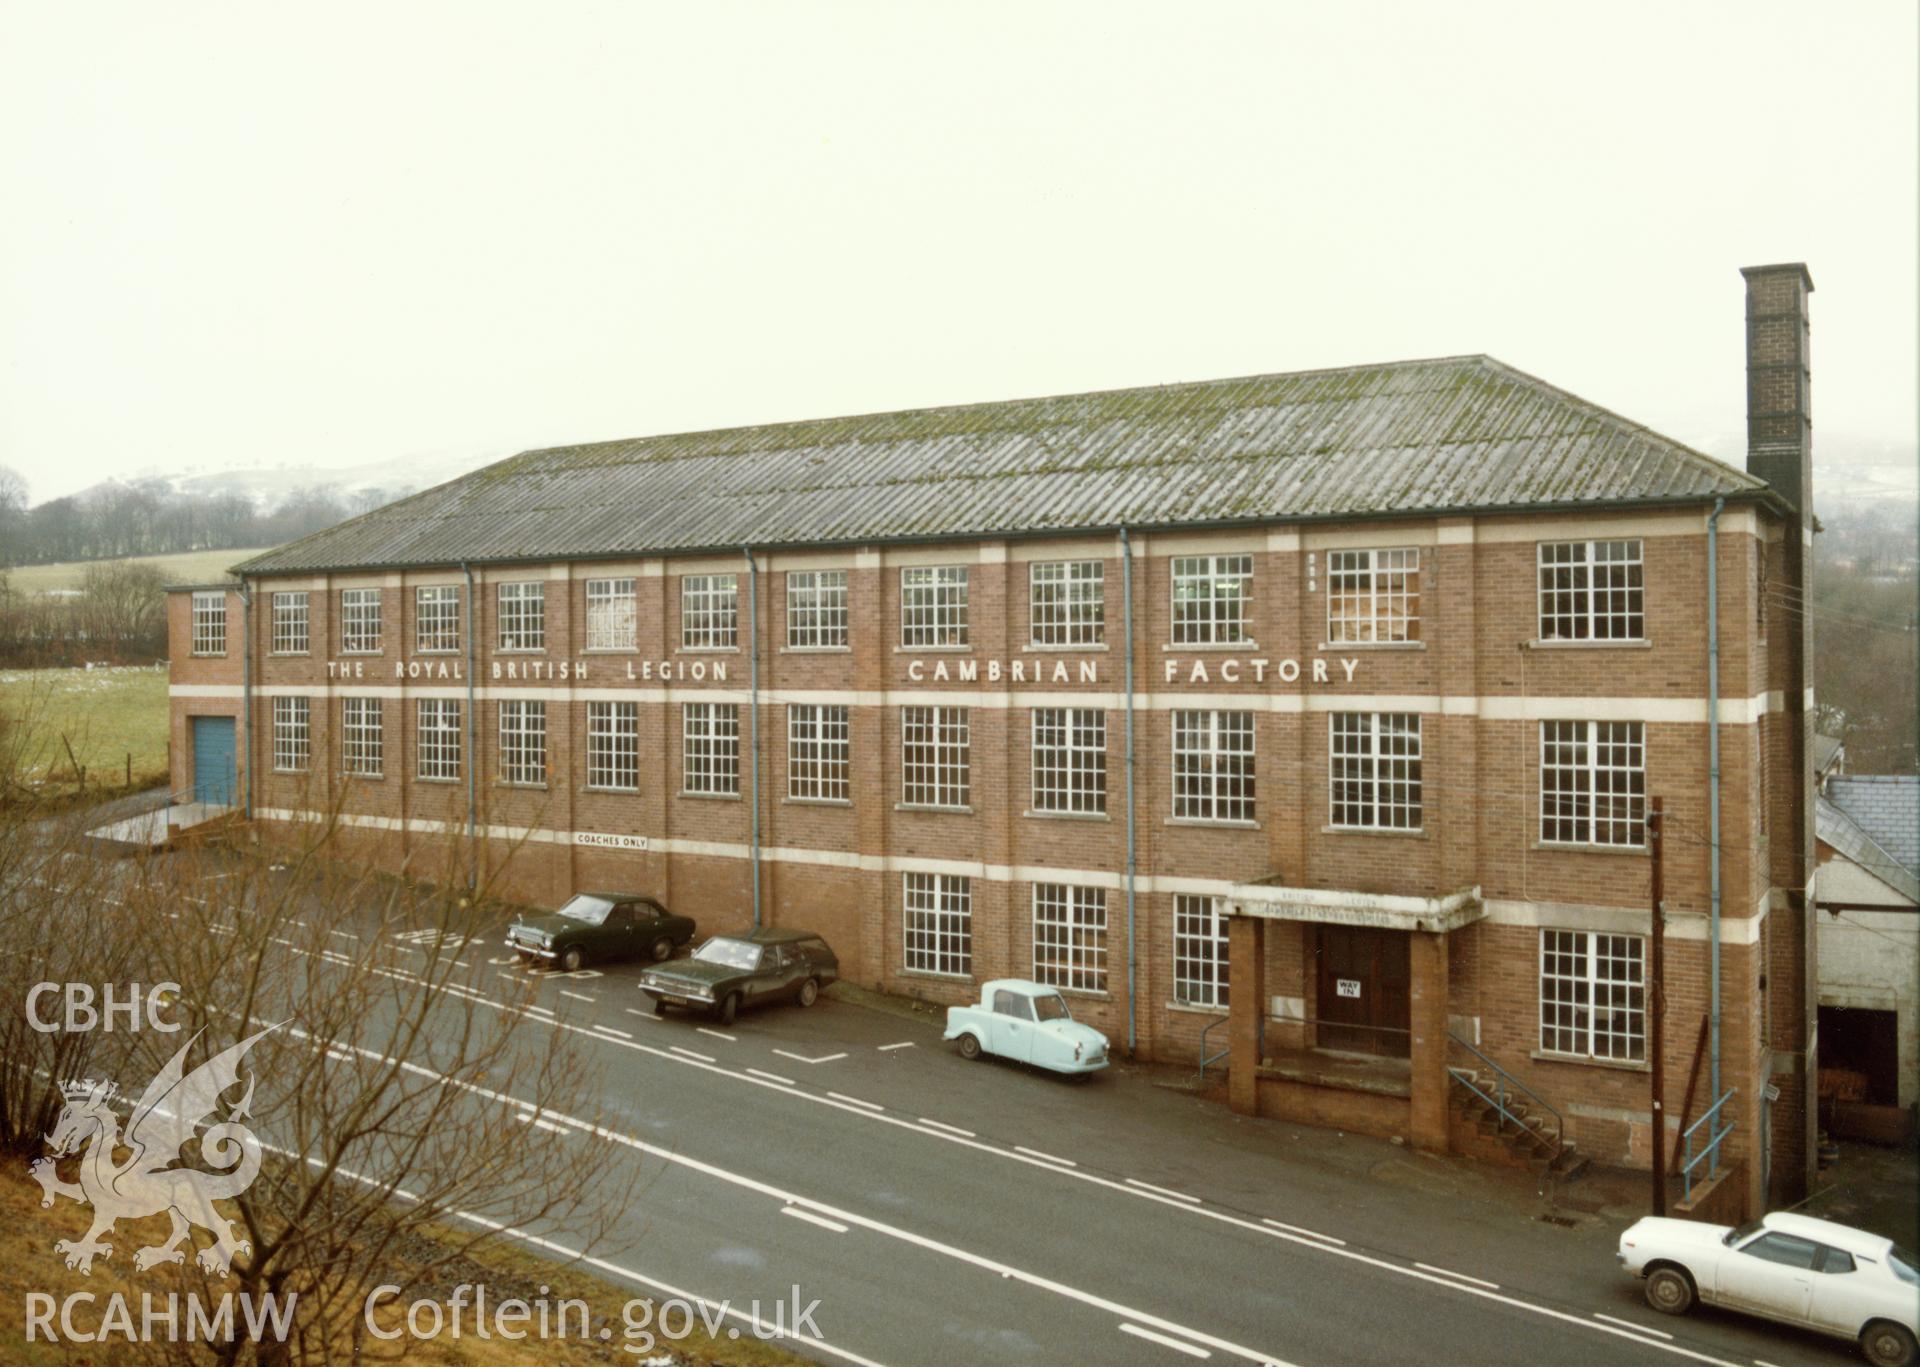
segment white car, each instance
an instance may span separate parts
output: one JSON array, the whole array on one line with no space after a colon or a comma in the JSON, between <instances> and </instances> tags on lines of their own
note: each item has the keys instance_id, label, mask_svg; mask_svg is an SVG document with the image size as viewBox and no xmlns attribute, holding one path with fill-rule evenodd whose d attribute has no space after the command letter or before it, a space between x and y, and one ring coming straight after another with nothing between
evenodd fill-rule
<instances>
[{"instance_id":1,"label":"white car","mask_svg":"<svg viewBox=\"0 0 1920 1367\"><path fill-rule=\"evenodd\" d=\"M1906 1367L1916 1359L1916 1334L1920 1334L1920 1261L1886 1238L1827 1221L1789 1213L1774 1213L1736 1228L1670 1218L1642 1218L1621 1235L1618 1256L1625 1271L1646 1279L1645 1298L1656 1311L1685 1314L1697 1300L1852 1340L1876 1367Z\"/></svg>"}]
</instances>

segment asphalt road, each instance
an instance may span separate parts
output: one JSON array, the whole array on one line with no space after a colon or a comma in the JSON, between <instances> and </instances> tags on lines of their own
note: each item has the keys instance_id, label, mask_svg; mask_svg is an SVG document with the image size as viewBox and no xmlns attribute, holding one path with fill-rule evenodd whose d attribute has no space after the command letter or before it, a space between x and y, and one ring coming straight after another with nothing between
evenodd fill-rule
<instances>
[{"instance_id":1,"label":"asphalt road","mask_svg":"<svg viewBox=\"0 0 1920 1367\"><path fill-rule=\"evenodd\" d=\"M1080 1082L999 1061L964 1063L928 1022L826 996L812 1010L777 1006L722 1027L697 1016L644 1014L634 964L569 975L526 969L499 944L503 923L451 948L486 1009L520 1012L532 1030L569 1030L591 1050L605 1080L599 1117L549 1116L527 1129L531 1142L609 1146L642 1180L610 1239L591 1250L601 1271L645 1289L763 1308L819 1300L801 1350L823 1361L904 1364L1237 1361L1292 1363L1826 1363L1853 1360L1849 1345L1707 1309L1678 1320L1654 1314L1612 1260L1620 1222L1583 1219L1572 1230L1543 1223L1506 1175L1353 1135L1236 1116L1122 1067ZM581 1251L564 1228L526 1231L560 1252ZM473 1104L512 1105L513 1097L476 1096Z\"/></svg>"}]
</instances>

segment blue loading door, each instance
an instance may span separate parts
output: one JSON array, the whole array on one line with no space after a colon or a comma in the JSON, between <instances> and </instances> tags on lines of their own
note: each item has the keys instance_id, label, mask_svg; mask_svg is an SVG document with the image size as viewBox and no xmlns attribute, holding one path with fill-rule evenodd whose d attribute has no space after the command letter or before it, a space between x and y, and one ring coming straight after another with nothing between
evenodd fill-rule
<instances>
[{"instance_id":1,"label":"blue loading door","mask_svg":"<svg viewBox=\"0 0 1920 1367\"><path fill-rule=\"evenodd\" d=\"M235 721L229 717L192 717L193 773L193 801L219 805L232 805L236 786Z\"/></svg>"}]
</instances>

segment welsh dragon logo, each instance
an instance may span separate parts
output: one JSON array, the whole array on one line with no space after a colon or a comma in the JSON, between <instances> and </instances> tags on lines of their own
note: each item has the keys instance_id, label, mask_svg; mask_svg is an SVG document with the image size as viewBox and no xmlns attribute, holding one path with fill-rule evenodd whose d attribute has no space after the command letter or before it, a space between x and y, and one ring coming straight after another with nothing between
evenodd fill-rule
<instances>
[{"instance_id":1,"label":"welsh dragon logo","mask_svg":"<svg viewBox=\"0 0 1920 1367\"><path fill-rule=\"evenodd\" d=\"M113 1248L101 1241L119 1221L168 1214L172 1228L166 1242L137 1250L133 1267L142 1271L162 1263L183 1263L193 1226L210 1232L215 1243L196 1252L195 1264L210 1275L228 1276L234 1256L252 1251L213 1204L245 1191L259 1174L261 1143L240 1121L249 1117L255 1079L249 1071L244 1095L200 1135L201 1156L222 1171L170 1166L180 1161L185 1143L216 1114L223 1094L240 1082L240 1062L257 1041L279 1026L269 1026L187 1072L184 1060L200 1034L191 1037L153 1079L132 1109L123 1138L113 1084L107 1080L64 1085L65 1104L51 1135L45 1136L52 1155L33 1160L28 1171L44 1190L43 1209L61 1195L94 1208L93 1224L85 1238L54 1243L68 1267L90 1276L93 1260L110 1258ZM78 1153L78 1183L64 1181L57 1174L58 1161ZM123 1161L115 1155L123 1148L131 1151Z\"/></svg>"}]
</instances>

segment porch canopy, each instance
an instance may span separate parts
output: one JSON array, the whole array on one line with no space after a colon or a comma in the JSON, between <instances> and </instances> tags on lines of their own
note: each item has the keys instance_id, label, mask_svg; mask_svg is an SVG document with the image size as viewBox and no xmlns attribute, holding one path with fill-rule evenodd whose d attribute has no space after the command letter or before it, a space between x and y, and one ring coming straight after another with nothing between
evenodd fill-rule
<instances>
[{"instance_id":1,"label":"porch canopy","mask_svg":"<svg viewBox=\"0 0 1920 1367\"><path fill-rule=\"evenodd\" d=\"M1435 898L1314 888L1292 888L1264 882L1233 885L1222 900L1226 914L1266 920L1292 921L1445 934L1484 918L1486 913L1478 885Z\"/></svg>"}]
</instances>

